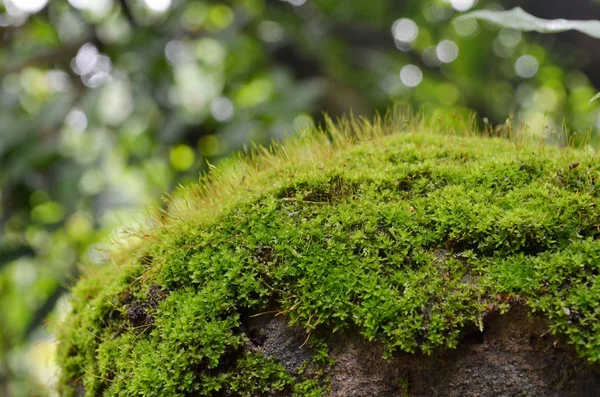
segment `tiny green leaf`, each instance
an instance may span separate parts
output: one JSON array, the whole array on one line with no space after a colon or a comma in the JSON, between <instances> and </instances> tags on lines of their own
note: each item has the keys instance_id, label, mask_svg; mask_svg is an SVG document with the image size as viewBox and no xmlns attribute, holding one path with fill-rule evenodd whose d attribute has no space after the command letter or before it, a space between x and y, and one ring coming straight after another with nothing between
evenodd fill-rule
<instances>
[{"instance_id":1,"label":"tiny green leaf","mask_svg":"<svg viewBox=\"0 0 600 397\"><path fill-rule=\"evenodd\" d=\"M600 98L600 92L599 92L590 99L590 103L591 103Z\"/></svg>"}]
</instances>

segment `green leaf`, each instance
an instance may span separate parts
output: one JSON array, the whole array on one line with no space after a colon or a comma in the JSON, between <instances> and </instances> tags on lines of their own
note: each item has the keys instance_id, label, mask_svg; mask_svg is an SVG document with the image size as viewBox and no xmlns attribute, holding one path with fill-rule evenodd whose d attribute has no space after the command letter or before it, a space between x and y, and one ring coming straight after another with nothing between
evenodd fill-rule
<instances>
[{"instance_id":1,"label":"green leaf","mask_svg":"<svg viewBox=\"0 0 600 397\"><path fill-rule=\"evenodd\" d=\"M591 103L600 98L600 92L599 92L590 99L590 103Z\"/></svg>"},{"instance_id":2,"label":"green leaf","mask_svg":"<svg viewBox=\"0 0 600 397\"><path fill-rule=\"evenodd\" d=\"M523 31L534 31L542 33L554 33L575 30L586 34L595 38L600 38L600 21L596 20L583 21L579 20L574 20L556 19L550 20L538 18L528 13L518 6L508 11L501 11L479 10L468 13L457 18L457 20L474 19L483 20L506 28L510 28Z\"/></svg>"}]
</instances>

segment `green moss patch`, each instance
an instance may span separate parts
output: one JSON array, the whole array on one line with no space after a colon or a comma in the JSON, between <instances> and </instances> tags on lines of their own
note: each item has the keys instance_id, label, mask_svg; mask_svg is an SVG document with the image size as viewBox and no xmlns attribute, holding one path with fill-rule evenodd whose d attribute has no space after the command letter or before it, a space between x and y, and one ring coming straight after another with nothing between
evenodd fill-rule
<instances>
[{"instance_id":1,"label":"green moss patch","mask_svg":"<svg viewBox=\"0 0 600 397\"><path fill-rule=\"evenodd\" d=\"M464 326L480 325L486 313L507 310L513 302L524 302L553 321L552 332L563 337L591 362L600 362L600 165L590 152L492 138L464 137L419 132L395 133L394 128L365 125L362 139L343 131L330 131L334 143L319 135L288 144L277 153L226 166L213 179L178 195L168 215L113 257L110 264L85 276L73 290L71 312L60 328L61 391L67 396L83 389L90 395L230 395L253 396L265 394L316 396L325 392L327 384L316 367L328 365L322 347L310 371L290 372L272 358L246 351L250 337L243 332L244 318L274 309L308 332L337 332L356 326L366 339L382 341L388 353L425 351L455 347Z\"/></svg>"}]
</instances>

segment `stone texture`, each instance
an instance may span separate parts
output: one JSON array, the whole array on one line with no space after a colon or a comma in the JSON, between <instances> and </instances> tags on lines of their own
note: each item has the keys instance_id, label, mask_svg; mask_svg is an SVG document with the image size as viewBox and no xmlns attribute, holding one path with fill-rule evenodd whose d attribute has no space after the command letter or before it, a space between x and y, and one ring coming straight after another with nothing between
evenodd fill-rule
<instances>
[{"instance_id":1,"label":"stone texture","mask_svg":"<svg viewBox=\"0 0 600 397\"><path fill-rule=\"evenodd\" d=\"M421 354L399 354L389 359L383 359L383 346L378 343L367 342L354 330L327 336L320 332L327 339L336 364L328 370L331 377L329 397L375 397L396 396L433 397L437 396L452 397L476 396L481 397L540 397L591 397L600 396L600 369L578 358L571 347L553 338L548 331L548 322L543 319L531 316L527 308L517 305L504 315L491 314L484 320L484 332L477 330L465 331L457 349L440 352L428 356ZM302 329L288 327L284 316L265 315L246 321L246 331L251 337L252 342L248 348L275 358L289 370L294 371L304 362L309 360L312 351L305 345L306 335Z\"/></svg>"}]
</instances>

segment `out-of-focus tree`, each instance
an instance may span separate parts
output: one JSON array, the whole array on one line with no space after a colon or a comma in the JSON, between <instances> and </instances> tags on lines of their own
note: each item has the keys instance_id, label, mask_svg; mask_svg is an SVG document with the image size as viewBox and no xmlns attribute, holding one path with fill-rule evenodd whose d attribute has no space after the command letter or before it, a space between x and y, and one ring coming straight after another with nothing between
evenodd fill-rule
<instances>
[{"instance_id":1,"label":"out-of-focus tree","mask_svg":"<svg viewBox=\"0 0 600 397\"><path fill-rule=\"evenodd\" d=\"M581 132L597 123L598 108L587 104L595 91L577 61L560 59L518 31L497 28L474 21L454 22L453 16L478 6L475 0L422 1L242 0L218 1L125 0L0 0L0 396L24 396L40 390L43 379L36 379L35 357L50 345L30 343L45 337L44 321L56 306L65 306L64 292L78 273L77 263L101 263L106 237L131 219L141 218L143 204L160 205L161 194L179 185L197 180L199 173L234 151L245 151L251 143L267 144L320 121L323 111L335 116L350 111L368 115L397 103L411 104L414 109L452 109L460 115L472 109L491 123L502 123L510 116L514 121L526 120L533 134L565 125ZM487 2L484 6L499 9L500 4Z\"/></svg>"}]
</instances>

